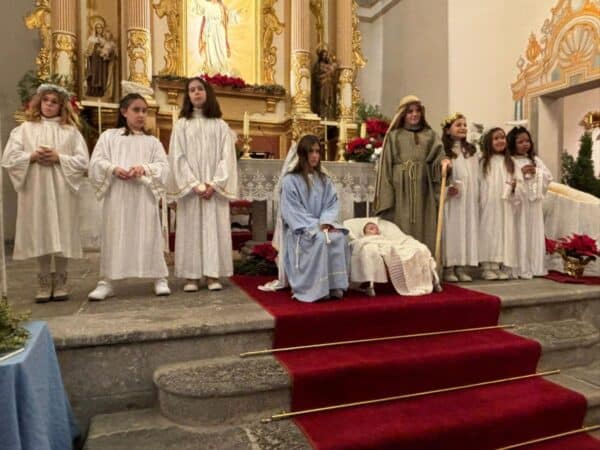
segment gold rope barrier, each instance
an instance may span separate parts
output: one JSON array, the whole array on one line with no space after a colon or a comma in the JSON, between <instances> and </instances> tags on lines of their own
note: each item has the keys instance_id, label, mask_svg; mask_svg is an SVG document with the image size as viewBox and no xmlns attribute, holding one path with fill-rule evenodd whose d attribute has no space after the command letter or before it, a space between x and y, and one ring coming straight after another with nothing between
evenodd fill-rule
<instances>
[{"instance_id":1,"label":"gold rope barrier","mask_svg":"<svg viewBox=\"0 0 600 450\"><path fill-rule=\"evenodd\" d=\"M549 371L489 381L440 389L421 392L363 401L329 406L292 412L287 412L276 414L261 420L262 423L269 423L273 421L288 419L294 417L315 413L368 405L419 397L430 395L491 385L507 382L552 375L559 374L560 370Z\"/></svg>"},{"instance_id":2,"label":"gold rope barrier","mask_svg":"<svg viewBox=\"0 0 600 450\"><path fill-rule=\"evenodd\" d=\"M588 432L600 429L600 425L594 425L558 434L548 436L508 446L497 449L498 450L509 450L547 441L582 433Z\"/></svg>"},{"instance_id":3,"label":"gold rope barrier","mask_svg":"<svg viewBox=\"0 0 600 450\"><path fill-rule=\"evenodd\" d=\"M354 344L375 342L432 336L463 333L499 329L506 329L513 328L517 325L511 324L507 325L500 325L484 327L471 328L451 330L414 334L390 336L386 337L372 338L322 343L300 346L261 350L242 353L239 356L243 358L268 354L278 353L299 350L348 345Z\"/></svg>"}]
</instances>

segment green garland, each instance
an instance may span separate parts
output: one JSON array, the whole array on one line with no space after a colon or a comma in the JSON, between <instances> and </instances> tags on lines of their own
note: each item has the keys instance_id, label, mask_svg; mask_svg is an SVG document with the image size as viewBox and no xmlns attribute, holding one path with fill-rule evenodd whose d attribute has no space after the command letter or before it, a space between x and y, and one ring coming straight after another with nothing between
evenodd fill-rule
<instances>
[{"instance_id":1,"label":"green garland","mask_svg":"<svg viewBox=\"0 0 600 450\"><path fill-rule=\"evenodd\" d=\"M277 265L275 263L261 257L253 256L248 256L247 258L234 262L234 273L240 275L257 275L276 276L278 273Z\"/></svg>"},{"instance_id":2,"label":"green garland","mask_svg":"<svg viewBox=\"0 0 600 450\"><path fill-rule=\"evenodd\" d=\"M0 354L9 352L20 348L24 346L29 336L29 332L19 324L21 322L29 318L29 314L13 314L6 299L0 299Z\"/></svg>"}]
</instances>

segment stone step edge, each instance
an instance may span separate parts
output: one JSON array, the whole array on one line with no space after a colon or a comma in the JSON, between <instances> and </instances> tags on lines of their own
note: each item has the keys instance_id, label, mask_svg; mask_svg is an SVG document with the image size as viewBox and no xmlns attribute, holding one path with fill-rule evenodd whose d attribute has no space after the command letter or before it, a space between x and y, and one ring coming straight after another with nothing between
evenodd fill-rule
<instances>
[{"instance_id":1,"label":"stone step edge","mask_svg":"<svg viewBox=\"0 0 600 450\"><path fill-rule=\"evenodd\" d=\"M571 319L566 319L555 321L521 324L513 328L507 330L520 336L535 340L542 345L542 351L554 351L568 349L580 346L589 347L600 343L600 331L591 323L583 320Z\"/></svg>"},{"instance_id":2,"label":"stone step edge","mask_svg":"<svg viewBox=\"0 0 600 450\"><path fill-rule=\"evenodd\" d=\"M180 307L171 309L158 319L151 311L145 312L137 310L116 313L82 314L75 316L64 316L54 317L47 320L56 348L61 350L74 348L137 343L141 342L191 338L206 336L260 332L271 332L274 328L274 318L267 312L254 302L229 306L188 308Z\"/></svg>"},{"instance_id":3,"label":"stone step edge","mask_svg":"<svg viewBox=\"0 0 600 450\"><path fill-rule=\"evenodd\" d=\"M229 397L269 391L288 389L291 385L291 377L284 366L272 354L258 357L242 358L231 356L188 361L164 365L157 368L153 376L154 383L159 390L176 396L202 398ZM514 329L518 334L538 341L542 346L542 355L549 352L584 347L596 346L600 341L600 333L591 323L570 319L560 321L520 326ZM553 328L553 324L565 328L573 328L584 331L584 337L579 339L568 339L564 342L552 343L547 339L539 339L540 332ZM205 380L218 380L213 383Z\"/></svg>"}]
</instances>

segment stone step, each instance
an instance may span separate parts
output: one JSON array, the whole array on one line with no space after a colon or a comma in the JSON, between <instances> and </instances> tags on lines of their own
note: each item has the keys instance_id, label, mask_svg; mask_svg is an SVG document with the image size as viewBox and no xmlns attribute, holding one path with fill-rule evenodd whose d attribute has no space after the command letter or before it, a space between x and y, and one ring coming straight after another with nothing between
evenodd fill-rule
<instances>
[{"instance_id":1,"label":"stone step","mask_svg":"<svg viewBox=\"0 0 600 450\"><path fill-rule=\"evenodd\" d=\"M309 450L311 447L293 421L284 421L262 424L257 420L241 425L213 427L192 427L180 426L165 418L155 408L95 416L92 420L84 450L226 450Z\"/></svg>"},{"instance_id":2,"label":"stone step","mask_svg":"<svg viewBox=\"0 0 600 450\"><path fill-rule=\"evenodd\" d=\"M600 359L587 366L573 368L563 371L558 374L546 378L564 387L572 390L578 392L585 397L588 403L587 413L585 417L585 425L596 425L600 424Z\"/></svg>"},{"instance_id":3,"label":"stone step","mask_svg":"<svg viewBox=\"0 0 600 450\"><path fill-rule=\"evenodd\" d=\"M557 321L519 325L510 331L537 341L542 345L542 355L538 364L538 370L566 369L579 366L586 366L591 364L600 356L600 332L594 325L589 322L573 319L566 319Z\"/></svg>"},{"instance_id":4,"label":"stone step","mask_svg":"<svg viewBox=\"0 0 600 450\"><path fill-rule=\"evenodd\" d=\"M483 292L500 297L502 304L500 323L507 324L511 323L522 324L561 320L573 318L590 321L595 327L600 329L600 286L560 283L542 278L536 278L531 280L485 281L478 280L471 283L460 283L463 287Z\"/></svg>"},{"instance_id":5,"label":"stone step","mask_svg":"<svg viewBox=\"0 0 600 450\"><path fill-rule=\"evenodd\" d=\"M193 361L160 367L154 374L154 380L158 390L160 409L165 416L180 424L189 425L214 425L235 423L253 418L258 414L266 415L288 409L290 404L290 382L287 372L273 356L242 359L238 357L228 357Z\"/></svg>"},{"instance_id":6,"label":"stone step","mask_svg":"<svg viewBox=\"0 0 600 450\"><path fill-rule=\"evenodd\" d=\"M265 416L272 412L289 409L291 381L286 371L276 358L269 356L242 359L234 356L204 360L199 360L163 366L155 372L154 380L158 389L159 405L163 414L178 424L189 425L210 425L234 423L261 413ZM591 364L600 352L600 334L594 326L587 322L571 319L562 321L523 325L514 330L518 334L539 341L542 346L542 356L537 370L562 369Z\"/></svg>"},{"instance_id":7,"label":"stone step","mask_svg":"<svg viewBox=\"0 0 600 450\"><path fill-rule=\"evenodd\" d=\"M159 366L185 361L211 358L235 354L257 348L267 348L271 346L274 320L268 313L237 289L227 289L227 295L231 297L239 296L238 303L221 305L189 306L165 304L160 308L135 309L130 311L108 312L51 318L48 322L54 338L65 386L70 397L76 417L84 430L92 416L135 408L150 408L157 402L153 378L154 372Z\"/></svg>"}]
</instances>

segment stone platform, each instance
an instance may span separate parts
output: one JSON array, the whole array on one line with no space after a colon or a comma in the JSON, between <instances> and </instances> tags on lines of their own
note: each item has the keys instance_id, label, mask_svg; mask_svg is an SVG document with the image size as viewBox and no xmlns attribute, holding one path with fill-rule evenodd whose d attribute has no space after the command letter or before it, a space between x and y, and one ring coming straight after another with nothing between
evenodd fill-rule
<instances>
[{"instance_id":1,"label":"stone platform","mask_svg":"<svg viewBox=\"0 0 600 450\"><path fill-rule=\"evenodd\" d=\"M70 271L73 293L70 301L40 305L32 303L35 290L35 265L29 262L10 262L8 266L9 300L17 311L31 310L33 318L47 320L55 340L65 384L79 422L88 433L86 448L90 450L125 449L283 449L310 448L302 434L291 421L262 425L259 419L289 407L290 381L285 371L272 356L240 360L239 352L271 347L274 319L236 286L226 283L223 292L182 293L182 281L171 280L172 296L154 297L151 280L116 283L116 297L103 302L88 302L87 295L97 281L98 254L91 253ZM499 296L502 300L501 323L518 325L514 332L538 340L542 345L543 351L538 370L561 369L562 373L551 379L585 395L588 400L587 424L600 422L600 286L567 285L541 279L531 281L475 282L464 286Z\"/></svg>"}]
</instances>

